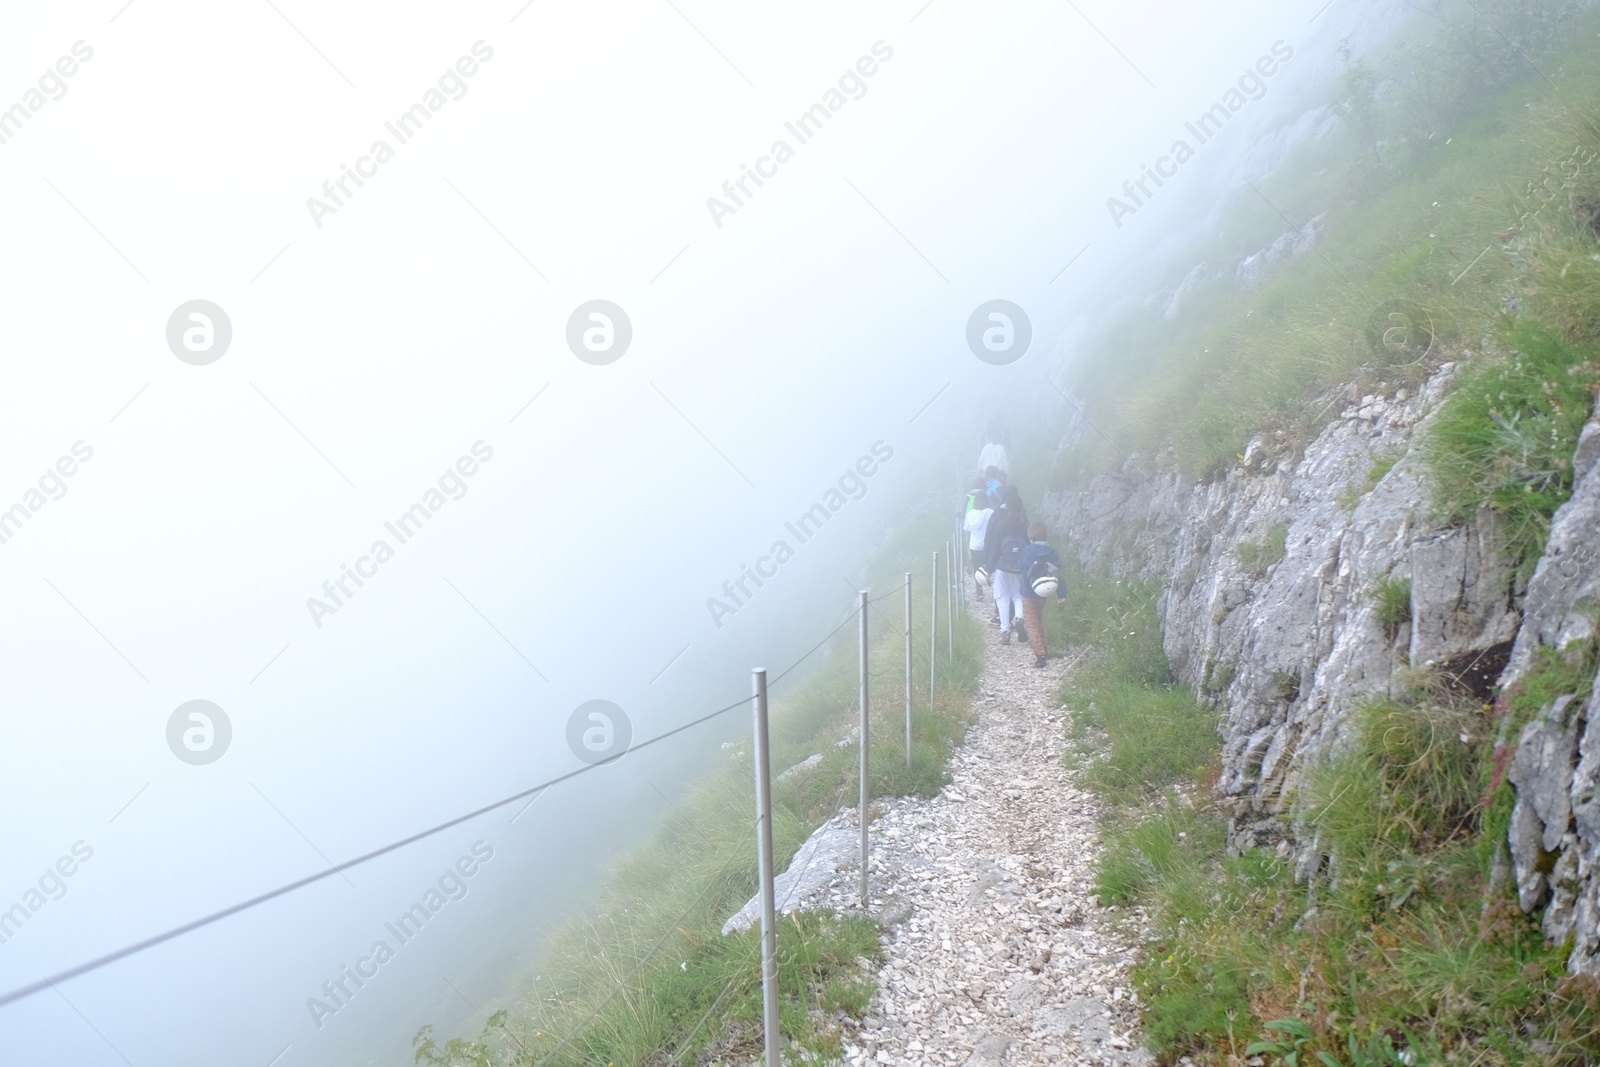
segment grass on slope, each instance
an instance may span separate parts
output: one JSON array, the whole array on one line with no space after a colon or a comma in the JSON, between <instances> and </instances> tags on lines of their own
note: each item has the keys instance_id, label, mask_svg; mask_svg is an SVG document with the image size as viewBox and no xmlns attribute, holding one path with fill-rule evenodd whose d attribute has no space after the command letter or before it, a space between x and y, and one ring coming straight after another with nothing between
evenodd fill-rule
<instances>
[{"instance_id":1,"label":"grass on slope","mask_svg":"<svg viewBox=\"0 0 1600 1067\"><path fill-rule=\"evenodd\" d=\"M1600 14L1569 4L1540 5L1537 18L1518 0L1440 4L1443 30L1381 71L1387 88L1373 97L1352 65L1336 105L1365 107L1374 117L1372 129L1350 120L1260 186L1261 197L1244 193L1195 258L1227 266L1259 250L1284 232L1284 216L1300 227L1318 218L1317 246L1266 267L1255 278L1219 277L1198 284L1170 320L1161 306L1127 308L1086 356L1074 387L1116 445L1094 436L1058 457L1051 486L1064 489L1122 462L1122 452L1162 452L1193 476L1230 466L1255 434L1279 454L1292 453L1338 412L1325 395L1332 387L1355 381L1365 390L1412 387L1443 360L1495 356L1506 348L1497 338L1506 315L1533 315L1571 336L1593 337L1600 328L1600 260L1594 259L1596 219L1600 219L1600 137L1593 104L1600 99ZM1475 37L1473 56L1452 52L1469 28L1486 35L1485 18L1507 30L1506 39ZM1521 56L1532 56L1551 81L1533 73ZM1531 18L1521 38L1510 27ZM1486 82L1489 67L1503 74Z\"/></svg>"},{"instance_id":2,"label":"grass on slope","mask_svg":"<svg viewBox=\"0 0 1600 1067\"><path fill-rule=\"evenodd\" d=\"M1097 874L1102 902L1143 906L1153 931L1135 971L1148 1040L1166 1062L1185 1054L1207 1063L1321 1064L1325 1067L1437 1064L1570 1066L1600 1062L1600 979L1565 973L1570 945L1549 943L1494 870L1513 808L1505 744L1555 694L1587 692L1597 663L1595 646L1543 653L1517 687L1488 708L1425 670L1409 670L1355 711L1338 754L1308 773L1299 795L1283 798L1319 864L1296 872L1294 855L1265 847L1227 854L1227 812L1213 801L1216 737L1194 732L1196 695L1165 685L1152 609L1157 588L1080 577L1075 588L1087 673L1065 697L1108 731L1109 748L1088 767L1088 780L1117 805ZM1328 211L1321 255L1291 259L1253 287L1217 282L1179 323L1128 325L1150 371L1121 407L1119 429L1136 448L1171 448L1193 474L1225 464L1254 432L1287 453L1319 428L1318 394L1335 383L1411 384L1445 357L1465 362L1424 443L1437 508L1448 522L1490 514L1508 557L1525 575L1541 551L1552 512L1571 494L1571 455L1600 378L1600 15L1552 3L1569 45L1531 49L1550 81L1493 61L1499 92L1422 137L1418 114L1450 79L1425 65L1397 73L1386 104L1347 83L1348 114L1369 108L1360 157L1298 191L1278 187L1293 218ZM1410 616L1410 583L1392 574L1372 587L1382 622L1397 629ZM1448 4L1440 40L1459 47L1472 19ZM1495 17L1541 19L1535 5L1475 4ZM1061 482L1095 466L1082 450L1057 464ZM1239 555L1246 568L1271 564L1270 536ZM1201 688L1222 693L1229 668L1208 664ZM1366 492L1387 472L1387 457L1367 475Z\"/></svg>"},{"instance_id":3,"label":"grass on slope","mask_svg":"<svg viewBox=\"0 0 1600 1067\"><path fill-rule=\"evenodd\" d=\"M1470 370L1442 406L1426 440L1437 502L1450 519L1467 522L1483 506L1496 513L1508 553L1524 576L1531 573L1545 542L1553 512L1571 495L1572 458L1579 433L1594 407L1596 387L1600 382L1600 344L1572 340L1536 321L1523 320L1506 329L1507 356Z\"/></svg>"},{"instance_id":4,"label":"grass on slope","mask_svg":"<svg viewBox=\"0 0 1600 1067\"><path fill-rule=\"evenodd\" d=\"M1565 974L1567 946L1547 943L1506 886L1490 888L1494 843L1503 839L1511 805L1493 720L1485 710L1421 672L1400 697L1369 703L1356 716L1351 746L1317 772L1301 801L1304 819L1336 859L1297 885L1291 859L1265 847L1230 856L1225 849L1227 816L1211 799L1216 777L1216 712L1197 702L1191 691L1167 684L1151 585L1077 576L1072 588L1077 605L1061 611L1067 655L1083 657L1062 698L1108 736L1087 769L1086 782L1114 803L1096 876L1102 903L1145 907L1153 930L1134 972L1149 1042L1166 1063L1180 1055L1232 1066L1257 1053L1269 1063L1318 1063L1328 1067L1442 1063L1572 1065L1595 1062L1600 1053L1600 981ZM1596 667L1592 652L1574 657L1546 656L1507 702L1512 732L1555 692L1583 692Z\"/></svg>"},{"instance_id":5,"label":"grass on slope","mask_svg":"<svg viewBox=\"0 0 1600 1067\"><path fill-rule=\"evenodd\" d=\"M1215 761L1217 726L1215 711L1199 703L1190 688L1173 683L1162 647L1156 606L1160 591L1159 583L1095 578L1085 575L1075 561L1064 556L1068 603L1047 608L1046 631L1054 648L1076 662L1062 700L1072 711L1074 734L1081 751L1090 751L1089 733L1097 734L1096 754L1087 768L1085 782L1114 801L1133 804L1188 776L1204 776Z\"/></svg>"},{"instance_id":6,"label":"grass on slope","mask_svg":"<svg viewBox=\"0 0 1600 1067\"><path fill-rule=\"evenodd\" d=\"M727 761L681 798L647 844L618 864L586 918L559 933L538 978L510 1008L495 1012L479 1036L438 1041L427 1026L413 1040L418 1064L499 1067L704 1063L757 1055L762 1047L758 931L722 937L719 927L756 891L753 776L749 741L729 746ZM947 758L964 735L981 656L977 626L958 615L954 658L946 658L945 635L940 633L935 704L927 706L927 632L915 643L913 749L908 767L905 749L904 642L897 597L872 610L871 761L872 795L932 795L945 784ZM775 773L819 752L821 762L774 785L773 847L779 872L814 827L853 802L858 786L858 749L847 740L856 721L857 681L853 626L844 628L833 656L799 682L773 687L772 747ZM859 964L879 958L878 925L868 917L807 914L780 922L781 1029L794 1054L837 1057L843 1025L863 1015L876 989L873 975ZM927 581L915 586L917 620L928 618Z\"/></svg>"}]
</instances>

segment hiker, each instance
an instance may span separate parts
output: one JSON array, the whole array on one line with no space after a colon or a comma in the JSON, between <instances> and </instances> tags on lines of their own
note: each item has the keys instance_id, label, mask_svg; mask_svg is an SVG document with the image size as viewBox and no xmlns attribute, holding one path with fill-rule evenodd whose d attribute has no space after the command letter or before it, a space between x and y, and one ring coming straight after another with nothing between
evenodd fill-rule
<instances>
[{"instance_id":1,"label":"hiker","mask_svg":"<svg viewBox=\"0 0 1600 1067\"><path fill-rule=\"evenodd\" d=\"M974 579L974 600L982 600L984 580L977 577L982 572L986 529L994 512L988 493L986 479L980 478L975 481L967 500L967 509L963 522L963 529L968 533L968 572Z\"/></svg>"},{"instance_id":2,"label":"hiker","mask_svg":"<svg viewBox=\"0 0 1600 1067\"><path fill-rule=\"evenodd\" d=\"M990 420L979 457L978 466L981 471L993 466L1008 474L1009 470L1009 458L1008 451L1009 435L1003 416L996 416Z\"/></svg>"},{"instance_id":3,"label":"hiker","mask_svg":"<svg viewBox=\"0 0 1600 1067\"><path fill-rule=\"evenodd\" d=\"M967 516L977 509L988 508L992 509L993 505L989 501L987 480L981 475L975 479L965 495L962 514L963 524Z\"/></svg>"},{"instance_id":4,"label":"hiker","mask_svg":"<svg viewBox=\"0 0 1600 1067\"><path fill-rule=\"evenodd\" d=\"M1028 545L1021 551L1019 562L1023 613L1037 668L1045 667L1048 652L1043 620L1043 608L1051 595L1059 605L1065 601L1065 588L1060 579L1061 561L1058 553L1047 541L1047 529L1044 523L1034 520L1027 527Z\"/></svg>"},{"instance_id":5,"label":"hiker","mask_svg":"<svg viewBox=\"0 0 1600 1067\"><path fill-rule=\"evenodd\" d=\"M1005 445L991 439L981 448L978 464L979 469L984 470L995 468L1003 472L1009 472L1009 458Z\"/></svg>"},{"instance_id":6,"label":"hiker","mask_svg":"<svg viewBox=\"0 0 1600 1067\"><path fill-rule=\"evenodd\" d=\"M994 509L998 509L1001 503L1001 491L1007 483L1007 476L1005 472L994 466L989 466L984 469L983 479L985 493L989 500L989 506Z\"/></svg>"},{"instance_id":7,"label":"hiker","mask_svg":"<svg viewBox=\"0 0 1600 1067\"><path fill-rule=\"evenodd\" d=\"M986 530L984 554L994 597L1002 644L1009 644L1013 633L1023 630L1020 561L1022 551L1027 547L1028 519L1018 491L1015 486L1004 486L1001 491L1002 506L990 519Z\"/></svg>"},{"instance_id":8,"label":"hiker","mask_svg":"<svg viewBox=\"0 0 1600 1067\"><path fill-rule=\"evenodd\" d=\"M986 505L995 515L999 513L1002 503L1002 492L1006 484L1007 476L995 466L986 467L983 477L985 488ZM974 573L980 566L985 574L985 581L990 582L992 592L992 581L989 577L994 571L993 561L988 558L991 551L986 547L982 561L974 563ZM996 624L1000 620L997 607L993 617ZM993 545L985 537L985 546Z\"/></svg>"}]
</instances>

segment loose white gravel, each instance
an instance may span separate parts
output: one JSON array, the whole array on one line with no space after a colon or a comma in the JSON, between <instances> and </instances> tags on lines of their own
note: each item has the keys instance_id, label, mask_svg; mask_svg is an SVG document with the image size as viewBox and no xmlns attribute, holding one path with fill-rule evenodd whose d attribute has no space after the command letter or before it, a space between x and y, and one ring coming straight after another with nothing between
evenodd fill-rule
<instances>
[{"instance_id":1,"label":"loose white gravel","mask_svg":"<svg viewBox=\"0 0 1600 1067\"><path fill-rule=\"evenodd\" d=\"M886 958L877 974L879 992L862 1027L845 1038L846 1063L859 1064L976 1065L1151 1064L1133 1032L1140 1014L1127 977L1144 918L1137 912L1103 910L1090 894L1101 804L1077 783L1077 771L1065 762L1067 714L1058 697L1066 665L1054 658L1039 670L1026 646L1000 646L988 620L991 643L975 703L977 720L951 762L952 782L931 800L894 799L878 802L871 830L871 912L883 922ZM839 864L825 883L787 906L857 911L859 874L853 860ZM823 836L857 824L854 808L817 830Z\"/></svg>"}]
</instances>

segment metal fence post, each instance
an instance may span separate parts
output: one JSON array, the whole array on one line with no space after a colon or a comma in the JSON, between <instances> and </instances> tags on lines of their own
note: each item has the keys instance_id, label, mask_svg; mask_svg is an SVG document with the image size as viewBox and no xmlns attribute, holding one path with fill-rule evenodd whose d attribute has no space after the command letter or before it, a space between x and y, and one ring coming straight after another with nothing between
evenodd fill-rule
<instances>
[{"instance_id":1,"label":"metal fence post","mask_svg":"<svg viewBox=\"0 0 1600 1067\"><path fill-rule=\"evenodd\" d=\"M754 756L756 795L758 814L757 834L761 913L763 1012L767 1067L780 1067L779 998L777 964L777 932L775 912L772 836L771 770L770 765L766 669L753 669Z\"/></svg>"},{"instance_id":2,"label":"metal fence post","mask_svg":"<svg viewBox=\"0 0 1600 1067\"><path fill-rule=\"evenodd\" d=\"M869 823L868 809L870 800L869 761L868 625L868 592L864 590L859 592L860 722L860 759L859 763L860 785L860 883L861 905L864 911L868 905Z\"/></svg>"},{"instance_id":3,"label":"metal fence post","mask_svg":"<svg viewBox=\"0 0 1600 1067\"><path fill-rule=\"evenodd\" d=\"M931 620L930 627L930 661L929 706L931 711L934 705L937 634L938 569L939 554L936 550L932 558L930 593Z\"/></svg>"},{"instance_id":4,"label":"metal fence post","mask_svg":"<svg viewBox=\"0 0 1600 1067\"><path fill-rule=\"evenodd\" d=\"M947 632L947 657L953 659L953 621L955 605L955 590L957 566L956 561L957 546L952 540L950 553L947 559L946 574Z\"/></svg>"},{"instance_id":5,"label":"metal fence post","mask_svg":"<svg viewBox=\"0 0 1600 1067\"><path fill-rule=\"evenodd\" d=\"M912 737L912 709L913 659L912 628L913 616L912 601L911 572L905 572L905 676L906 698L905 741L905 755L907 770L911 765Z\"/></svg>"}]
</instances>

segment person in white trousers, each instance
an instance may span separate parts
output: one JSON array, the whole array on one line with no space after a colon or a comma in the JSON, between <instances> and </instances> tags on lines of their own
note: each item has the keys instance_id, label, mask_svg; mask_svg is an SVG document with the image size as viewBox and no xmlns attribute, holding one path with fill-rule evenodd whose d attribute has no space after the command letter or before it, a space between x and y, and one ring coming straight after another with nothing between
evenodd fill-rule
<instances>
[{"instance_id":1,"label":"person in white trousers","mask_svg":"<svg viewBox=\"0 0 1600 1067\"><path fill-rule=\"evenodd\" d=\"M1025 637L1021 584L1021 575L1003 570L996 570L992 576L996 605L1000 616L1001 642L1009 645L1014 630Z\"/></svg>"},{"instance_id":2,"label":"person in white trousers","mask_svg":"<svg viewBox=\"0 0 1600 1067\"><path fill-rule=\"evenodd\" d=\"M1026 534L1028 518L1016 486L1007 486L1001 491L1002 506L989 520L985 538L987 558L1003 643L1009 644L1013 632L1023 632L1021 578L1016 562L1028 543Z\"/></svg>"}]
</instances>

